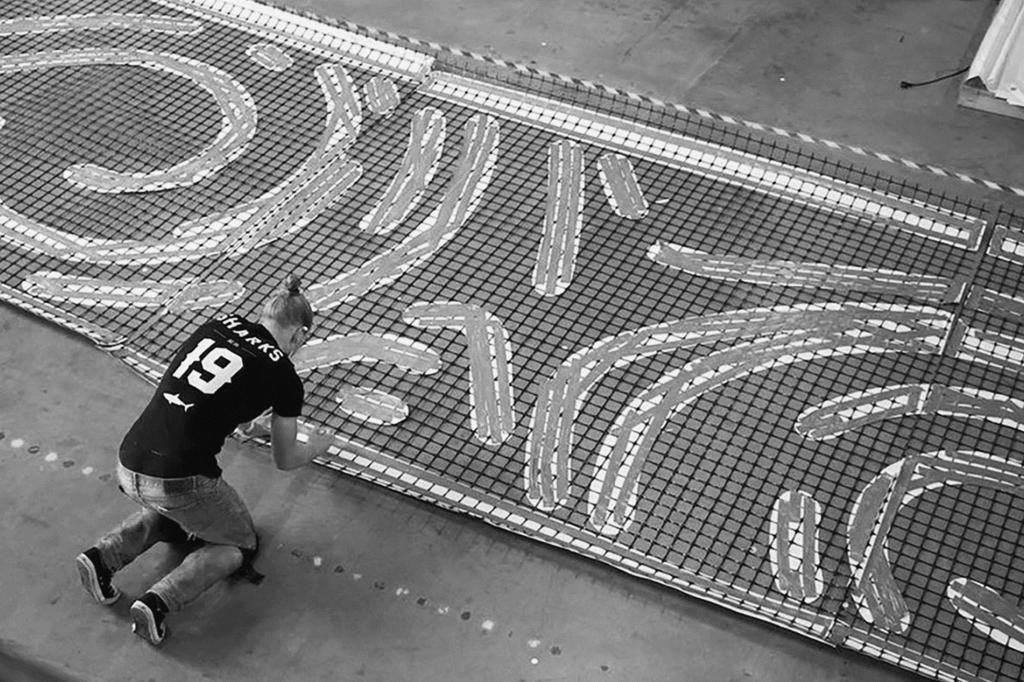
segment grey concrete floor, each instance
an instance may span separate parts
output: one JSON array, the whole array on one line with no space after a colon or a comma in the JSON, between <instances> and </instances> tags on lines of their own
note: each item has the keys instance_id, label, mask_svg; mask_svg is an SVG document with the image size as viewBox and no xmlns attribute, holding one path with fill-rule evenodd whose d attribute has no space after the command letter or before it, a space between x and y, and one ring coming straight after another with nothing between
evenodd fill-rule
<instances>
[{"instance_id":1,"label":"grey concrete floor","mask_svg":"<svg viewBox=\"0 0 1024 682\"><path fill-rule=\"evenodd\" d=\"M171 622L172 638L156 651L129 634L126 602L107 609L86 601L70 561L75 553L133 509L110 481L116 445L152 390L128 368L76 338L9 307L0 307L0 521L3 544L0 566L0 680L60 676L76 680L623 680L898 680L910 675L854 654L835 650L550 548L325 470L277 473L263 449L231 442L221 457L227 476L247 500L264 537L263 586L240 584L213 591ZM985 0L767 0L763 1L461 0L294 0L292 6L620 87L966 172L1024 187L1024 123L956 107L956 81L900 91L898 81L928 78L968 63L972 44L995 5ZM119 584L129 593L138 592L176 557L161 549L125 570ZM948 183L955 191L976 192L976 188Z\"/></svg>"}]
</instances>

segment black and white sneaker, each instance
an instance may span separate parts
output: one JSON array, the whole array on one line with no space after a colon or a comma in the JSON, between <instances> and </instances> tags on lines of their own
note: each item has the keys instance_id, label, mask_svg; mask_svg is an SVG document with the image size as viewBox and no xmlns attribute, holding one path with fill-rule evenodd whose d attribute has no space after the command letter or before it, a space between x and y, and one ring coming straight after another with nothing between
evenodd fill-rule
<instances>
[{"instance_id":1,"label":"black and white sneaker","mask_svg":"<svg viewBox=\"0 0 1024 682\"><path fill-rule=\"evenodd\" d=\"M133 632L155 646L160 644L166 638L167 631L163 621L168 609L162 599L157 595L151 592L147 592L132 604L130 611Z\"/></svg>"},{"instance_id":2,"label":"black and white sneaker","mask_svg":"<svg viewBox=\"0 0 1024 682\"><path fill-rule=\"evenodd\" d=\"M121 596L121 591L111 584L112 573L103 566L98 550L93 547L78 555L75 560L83 586L90 595L99 603L103 605L109 605L115 603Z\"/></svg>"}]
</instances>

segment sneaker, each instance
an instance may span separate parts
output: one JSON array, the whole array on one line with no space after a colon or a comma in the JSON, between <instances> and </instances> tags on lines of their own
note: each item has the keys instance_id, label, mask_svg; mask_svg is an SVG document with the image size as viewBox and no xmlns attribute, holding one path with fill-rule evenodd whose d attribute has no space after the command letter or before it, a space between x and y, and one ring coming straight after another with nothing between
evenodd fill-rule
<instances>
[{"instance_id":1,"label":"sneaker","mask_svg":"<svg viewBox=\"0 0 1024 682\"><path fill-rule=\"evenodd\" d=\"M152 645L158 645L166 638L167 630L163 623L164 617L167 612L167 607L159 596L151 592L147 592L131 605L130 612L133 633L145 639Z\"/></svg>"},{"instance_id":2,"label":"sneaker","mask_svg":"<svg viewBox=\"0 0 1024 682\"><path fill-rule=\"evenodd\" d=\"M83 586L90 595L99 603L103 605L111 605L121 597L121 591L111 584L112 573L103 566L97 549L93 547L78 555L75 560Z\"/></svg>"}]
</instances>

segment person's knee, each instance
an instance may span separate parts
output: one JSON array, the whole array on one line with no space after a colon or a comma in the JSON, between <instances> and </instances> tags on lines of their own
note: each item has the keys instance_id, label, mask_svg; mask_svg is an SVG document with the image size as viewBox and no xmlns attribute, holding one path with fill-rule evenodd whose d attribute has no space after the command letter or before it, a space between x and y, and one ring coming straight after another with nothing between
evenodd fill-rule
<instances>
[{"instance_id":1,"label":"person's knee","mask_svg":"<svg viewBox=\"0 0 1024 682\"><path fill-rule=\"evenodd\" d=\"M248 566L251 567L257 556L259 551L259 537L253 530L251 547L239 547L242 555L242 566L244 567Z\"/></svg>"},{"instance_id":2,"label":"person's knee","mask_svg":"<svg viewBox=\"0 0 1024 682\"><path fill-rule=\"evenodd\" d=\"M261 583L265 576L257 571L254 566L254 562L259 551L259 537L254 532L254 545L250 548L239 548L242 555L242 563L233 575L247 580L251 583L257 585Z\"/></svg>"}]
</instances>

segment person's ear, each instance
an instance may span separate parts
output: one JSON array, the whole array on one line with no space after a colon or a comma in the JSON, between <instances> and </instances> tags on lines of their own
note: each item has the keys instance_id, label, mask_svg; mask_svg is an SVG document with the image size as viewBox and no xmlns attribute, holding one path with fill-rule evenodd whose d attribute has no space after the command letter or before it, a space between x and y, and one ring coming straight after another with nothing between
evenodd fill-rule
<instances>
[{"instance_id":1,"label":"person's ear","mask_svg":"<svg viewBox=\"0 0 1024 682\"><path fill-rule=\"evenodd\" d=\"M290 354L292 354L298 350L304 343L306 339L306 333L303 327L297 327L292 333L290 339Z\"/></svg>"}]
</instances>

